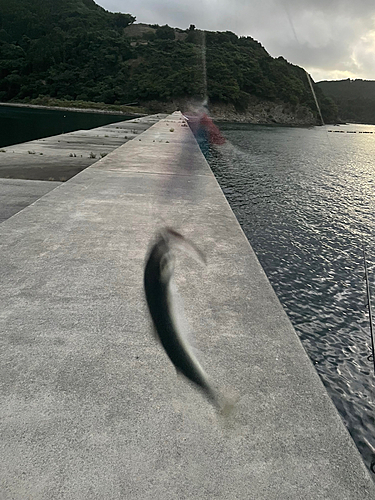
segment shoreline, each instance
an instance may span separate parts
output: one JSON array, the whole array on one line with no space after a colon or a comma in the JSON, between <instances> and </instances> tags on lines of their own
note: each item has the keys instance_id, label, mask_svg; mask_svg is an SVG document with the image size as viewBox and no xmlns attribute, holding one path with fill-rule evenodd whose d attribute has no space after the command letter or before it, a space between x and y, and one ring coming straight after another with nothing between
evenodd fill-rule
<instances>
[{"instance_id":1,"label":"shoreline","mask_svg":"<svg viewBox=\"0 0 375 500\"><path fill-rule=\"evenodd\" d=\"M45 109L57 111L68 111L90 113L96 113L113 115L124 116L135 116L133 117L147 116L147 113L137 113L129 111L125 112L121 111L115 111L97 108L85 108L62 106L55 106L41 105L22 103L12 103L0 102L0 106L7 107L17 107L35 109Z\"/></svg>"},{"instance_id":2,"label":"shoreline","mask_svg":"<svg viewBox=\"0 0 375 500\"><path fill-rule=\"evenodd\" d=\"M277 119L264 116L263 110L257 109L258 113L248 110L244 113L237 112L229 105L214 105L210 115L211 119L217 123L233 123L255 125L259 125L281 127L299 127L306 128L317 126L323 126L310 118L311 120L299 119L290 114L285 114L281 111L279 106ZM55 111L67 111L87 113L111 115L116 116L125 116L142 117L152 113L145 113L130 111L111 110L98 108L86 108L63 106L57 106L41 105L37 104L0 102L0 106L5 107L13 107L33 109L45 109ZM343 125L349 122L338 122L336 123L325 123L325 125ZM372 125L363 123L363 125Z\"/></svg>"},{"instance_id":3,"label":"shoreline","mask_svg":"<svg viewBox=\"0 0 375 500\"><path fill-rule=\"evenodd\" d=\"M261 121L249 121L237 120L229 118L228 119L222 118L217 118L214 116L210 115L210 119L211 118L215 124L233 124L246 126L247 125L262 126L271 127L280 127L284 128L288 127L295 128L310 128L323 126L321 124L301 123L280 123L269 121L259 122Z\"/></svg>"}]
</instances>

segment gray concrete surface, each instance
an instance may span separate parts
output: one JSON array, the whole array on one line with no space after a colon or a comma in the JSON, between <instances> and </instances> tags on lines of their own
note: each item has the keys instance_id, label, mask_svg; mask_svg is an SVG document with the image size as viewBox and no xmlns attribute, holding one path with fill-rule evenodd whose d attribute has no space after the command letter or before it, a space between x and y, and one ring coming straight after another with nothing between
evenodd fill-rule
<instances>
[{"instance_id":1,"label":"gray concrete surface","mask_svg":"<svg viewBox=\"0 0 375 500\"><path fill-rule=\"evenodd\" d=\"M73 132L49 137L1 148L0 153L0 177L6 178L65 181L69 179L85 168L94 163L121 145L136 137L162 118L167 115L157 114L119 122L88 130L80 130Z\"/></svg>"},{"instance_id":2,"label":"gray concrete surface","mask_svg":"<svg viewBox=\"0 0 375 500\"><path fill-rule=\"evenodd\" d=\"M324 388L184 120L178 112L155 124L140 136L141 141L128 142L0 225L0 304L0 382L1 386L0 499L144 499L360 500L375 499L375 486ZM207 254L208 267L200 266L188 256L178 253L176 278L204 365L219 388L238 398L235 410L227 419L219 415L200 393L178 376L159 344L153 339L143 295L142 281L145 254L156 229L169 224L191 239Z\"/></svg>"},{"instance_id":3,"label":"gray concrete surface","mask_svg":"<svg viewBox=\"0 0 375 500\"><path fill-rule=\"evenodd\" d=\"M27 180L13 179L0 179L0 223L12 216L41 197L62 183L59 182Z\"/></svg>"},{"instance_id":4,"label":"gray concrete surface","mask_svg":"<svg viewBox=\"0 0 375 500\"><path fill-rule=\"evenodd\" d=\"M166 115L157 114L111 124L93 129L77 131L10 146L0 150L0 223L32 203L64 181L75 175L126 142L135 138Z\"/></svg>"}]
</instances>

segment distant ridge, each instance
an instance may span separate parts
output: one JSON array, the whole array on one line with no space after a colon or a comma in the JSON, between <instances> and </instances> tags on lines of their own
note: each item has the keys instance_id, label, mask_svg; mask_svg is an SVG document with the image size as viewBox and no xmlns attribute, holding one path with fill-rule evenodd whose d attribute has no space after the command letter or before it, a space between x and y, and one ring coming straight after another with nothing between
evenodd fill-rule
<instances>
[{"instance_id":1,"label":"distant ridge","mask_svg":"<svg viewBox=\"0 0 375 500\"><path fill-rule=\"evenodd\" d=\"M202 102L205 92L202 58L203 32L191 25L185 30L166 26L134 24L135 17L130 14L108 12L91 0L2 0L0 7L0 102L31 102L35 99L46 97L57 99L101 102L109 104L123 104L139 102L151 112L183 106L188 101ZM298 123L318 123L317 109L303 69L288 62L282 57L272 58L260 43L250 37L238 37L233 32L205 32L207 71L207 92L211 104L225 107L227 116L240 115L252 116L254 105L262 121L276 122L286 116L295 117ZM332 122L336 120L337 109L316 85L316 90L325 121Z\"/></svg>"},{"instance_id":2,"label":"distant ridge","mask_svg":"<svg viewBox=\"0 0 375 500\"><path fill-rule=\"evenodd\" d=\"M334 100L338 107L338 112L339 118L343 121L372 124L375 124L375 81L358 79L353 80L347 79L336 81L322 81L317 83L318 87L328 96Z\"/></svg>"}]
</instances>

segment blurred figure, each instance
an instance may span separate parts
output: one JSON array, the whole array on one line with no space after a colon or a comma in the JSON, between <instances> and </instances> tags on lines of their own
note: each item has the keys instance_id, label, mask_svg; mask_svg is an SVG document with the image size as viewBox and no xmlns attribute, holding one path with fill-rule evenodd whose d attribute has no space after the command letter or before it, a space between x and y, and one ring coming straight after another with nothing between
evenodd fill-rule
<instances>
[{"instance_id":1,"label":"blurred figure","mask_svg":"<svg viewBox=\"0 0 375 500\"><path fill-rule=\"evenodd\" d=\"M206 156L209 150L210 145L223 145L226 141L217 126L213 123L212 119L208 115L207 105L204 104L199 108L192 110L185 114L189 125L204 155Z\"/></svg>"}]
</instances>

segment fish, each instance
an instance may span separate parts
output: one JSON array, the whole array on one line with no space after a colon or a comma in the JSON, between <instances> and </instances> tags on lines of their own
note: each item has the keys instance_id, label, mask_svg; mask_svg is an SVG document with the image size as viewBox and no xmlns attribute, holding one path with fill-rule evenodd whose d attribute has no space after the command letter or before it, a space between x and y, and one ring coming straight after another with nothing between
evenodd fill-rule
<instances>
[{"instance_id":1,"label":"fish","mask_svg":"<svg viewBox=\"0 0 375 500\"><path fill-rule=\"evenodd\" d=\"M182 309L178 305L178 299L177 288L173 280L175 257L173 251L174 247L179 247L188 252L199 261L205 264L206 262L204 255L194 244L172 228L165 228L158 233L157 237L148 254L144 271L144 288L147 304L156 334L170 360L176 368L177 372L181 374L203 392L206 397L218 409L223 410L223 402L221 396L212 383L197 357L187 335L187 322Z\"/></svg>"}]
</instances>

